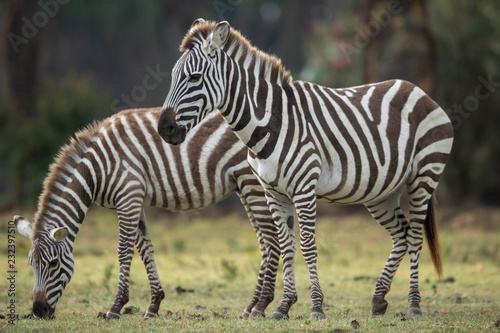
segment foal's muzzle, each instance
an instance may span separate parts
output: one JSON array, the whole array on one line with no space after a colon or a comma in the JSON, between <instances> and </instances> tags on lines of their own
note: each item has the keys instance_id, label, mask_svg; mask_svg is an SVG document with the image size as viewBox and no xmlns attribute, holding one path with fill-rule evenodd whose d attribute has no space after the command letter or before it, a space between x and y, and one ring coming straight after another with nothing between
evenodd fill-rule
<instances>
[{"instance_id":1,"label":"foal's muzzle","mask_svg":"<svg viewBox=\"0 0 500 333\"><path fill-rule=\"evenodd\" d=\"M50 307L50 305L45 301L41 301L35 300L33 303L33 309L32 311L34 315L38 318L48 318L52 319L55 309Z\"/></svg>"},{"instance_id":2,"label":"foal's muzzle","mask_svg":"<svg viewBox=\"0 0 500 333\"><path fill-rule=\"evenodd\" d=\"M175 111L171 108L167 108L162 111L159 121L158 126L158 132L164 141L170 144L177 145L184 142L186 135L186 127L178 125L175 121Z\"/></svg>"}]
</instances>

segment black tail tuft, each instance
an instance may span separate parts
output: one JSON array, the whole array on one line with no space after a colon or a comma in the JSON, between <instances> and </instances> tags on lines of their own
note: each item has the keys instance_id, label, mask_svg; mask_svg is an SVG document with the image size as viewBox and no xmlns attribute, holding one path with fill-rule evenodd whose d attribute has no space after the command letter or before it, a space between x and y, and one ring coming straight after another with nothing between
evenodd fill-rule
<instances>
[{"instance_id":1,"label":"black tail tuft","mask_svg":"<svg viewBox=\"0 0 500 333\"><path fill-rule=\"evenodd\" d=\"M433 263L440 280L442 279L442 265L440 251L440 247L439 238L434 206L435 206L435 197L433 196L429 201L427 210L427 214L424 225L426 240L427 241L431 257Z\"/></svg>"}]
</instances>

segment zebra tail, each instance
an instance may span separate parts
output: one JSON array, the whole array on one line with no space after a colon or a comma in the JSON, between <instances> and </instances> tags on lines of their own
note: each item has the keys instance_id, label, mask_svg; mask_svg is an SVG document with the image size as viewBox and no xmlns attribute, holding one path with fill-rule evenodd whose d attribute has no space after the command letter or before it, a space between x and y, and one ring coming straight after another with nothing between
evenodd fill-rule
<instances>
[{"instance_id":1,"label":"zebra tail","mask_svg":"<svg viewBox=\"0 0 500 333\"><path fill-rule=\"evenodd\" d=\"M429 201L428 205L427 214L424 225L425 233L426 240L428 245L432 261L435 269L438 275L440 280L442 279L442 265L440 251L440 246L439 239L438 230L435 211L435 207L436 203L434 194Z\"/></svg>"}]
</instances>

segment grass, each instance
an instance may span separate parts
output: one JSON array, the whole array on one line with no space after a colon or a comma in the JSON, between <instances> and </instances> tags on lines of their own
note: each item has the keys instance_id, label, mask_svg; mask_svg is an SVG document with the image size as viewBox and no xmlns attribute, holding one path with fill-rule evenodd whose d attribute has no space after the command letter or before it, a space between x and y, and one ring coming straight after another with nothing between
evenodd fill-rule
<instances>
[{"instance_id":1,"label":"grass","mask_svg":"<svg viewBox=\"0 0 500 333\"><path fill-rule=\"evenodd\" d=\"M27 254L31 245L29 240L16 233L16 312L21 317L13 326L8 324L7 319L0 319L0 330L38 332L87 330L91 332L112 331L138 332L142 331L211 332L215 331L242 332L286 332L295 331L314 332L426 332L500 332L495 323L500 317L500 225L486 222L490 215L480 212L473 216L479 220L472 224L454 220L440 227L441 242L445 276L443 282L438 282L426 248L421 256L420 273L423 317L417 318L401 318L398 313L406 313L409 282L409 262L407 256L399 269L387 299L390 305L385 316L373 318L370 313L370 302L376 280L388 256L391 247L389 235L366 214L359 214L319 218L317 225L317 241L319 253L319 273L325 298L324 302L327 319L319 322L309 321L310 301L308 272L299 252L296 259L296 276L299 301L291 308L289 321L249 320L240 319L241 312L250 300L255 285L260 258L256 238L248 221L238 213L230 213L218 218L209 210L202 214L180 215L151 213L147 224L155 246L156 261L166 297L161 306L159 318L143 321L142 316L150 301L149 286L143 265L137 253L132 263L130 301L127 305L141 309L136 314L124 315L120 320L108 321L97 317L99 312L106 312L113 302L118 282L117 237L118 228L114 212L99 207L90 211L75 242L74 254L76 267L74 276L57 305L55 320L36 320L23 318L31 309L31 292L33 285L33 275L27 263ZM0 314L6 316L9 298L5 287L7 266L6 229L2 224L0 236L2 240L0 251L2 268L0 302ZM265 312L269 315L278 304L282 295L281 269L278 278L275 300ZM176 287L195 290L191 293L176 293ZM360 324L356 330L351 323L354 319Z\"/></svg>"}]
</instances>

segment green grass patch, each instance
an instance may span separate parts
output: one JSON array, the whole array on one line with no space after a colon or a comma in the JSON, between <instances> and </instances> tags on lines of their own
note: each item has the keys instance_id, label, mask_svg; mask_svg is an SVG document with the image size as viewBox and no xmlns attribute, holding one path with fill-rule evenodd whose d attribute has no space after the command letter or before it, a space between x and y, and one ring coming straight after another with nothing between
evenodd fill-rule
<instances>
[{"instance_id":1,"label":"green grass patch","mask_svg":"<svg viewBox=\"0 0 500 333\"><path fill-rule=\"evenodd\" d=\"M241 313L250 300L256 283L260 257L256 237L248 221L236 213L215 220L200 217L188 218L184 215L152 214L148 221L148 226L155 248L155 258L166 297L160 308L160 317L145 321L141 318L150 301L149 285L144 267L137 252L132 263L129 306L138 307L139 311L113 321L98 318L98 313L107 311L113 302L117 287L119 267L117 257L118 227L114 211L96 208L90 211L75 242L75 273L58 304L54 320L38 320L22 318L30 312L33 275L26 261L31 241L16 233L16 312L20 318L13 326L8 324L7 319L0 319L0 331L79 331L100 332L104 331L153 332L173 331L178 332L288 332L292 331L317 332L334 332L339 329L348 332L500 332L495 322L500 319L500 227L456 226L451 224L440 227L444 272L444 281L438 282L426 247L421 255L420 274L421 305L424 315L418 318L402 318L398 313L406 313L409 282L409 259L405 258L394 280L391 291L387 297L389 307L386 316L372 318L370 311L370 303L376 280L388 257L391 247L389 234L366 214L361 214L343 217L319 218L317 225L317 241L319 253L319 275L325 297L324 302L327 319L320 322L310 321L309 316L311 306L308 272L299 250L296 259L296 277L299 300L290 310L290 321L250 320L239 319ZM6 316L9 299L6 286L7 270L6 228L1 228L2 247L0 251L2 267L0 302L0 315ZM265 311L269 316L282 297L282 273L279 269L275 301ZM177 293L178 287L195 290L187 293ZM355 320L359 323L358 329L351 323Z\"/></svg>"}]
</instances>

